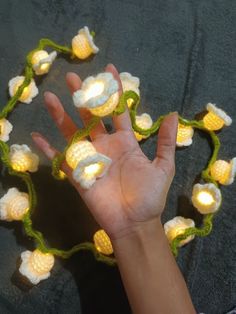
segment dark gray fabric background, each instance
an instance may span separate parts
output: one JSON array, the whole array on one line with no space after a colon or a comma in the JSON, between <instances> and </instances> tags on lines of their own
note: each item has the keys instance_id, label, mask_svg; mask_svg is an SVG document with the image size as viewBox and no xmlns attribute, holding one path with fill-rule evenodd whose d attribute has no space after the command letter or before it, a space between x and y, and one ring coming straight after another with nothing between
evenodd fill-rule
<instances>
[{"instance_id":1,"label":"dark gray fabric background","mask_svg":"<svg viewBox=\"0 0 236 314\"><path fill-rule=\"evenodd\" d=\"M236 120L236 2L232 0L217 1L209 0L160 0L92 1L34 0L28 1L0 0L0 100L2 107L7 99L7 82L13 77L21 73L26 53L35 47L40 37L47 37L61 44L70 42L78 29L86 25L96 32L96 43L100 49L100 54L83 63L59 57L50 72L44 79L37 78L40 94L30 105L21 104L9 117L14 126L10 143L28 144L36 150L30 138L30 132L39 131L46 135L57 148L62 148L65 144L43 106L43 91L52 90L62 99L66 109L75 117L75 111L64 79L66 71L76 71L83 78L100 71L109 62L114 63L120 72L127 71L141 78L142 101L139 112L149 112L154 119L160 115L175 110L187 118L193 118L195 114L202 111L207 102L212 102L225 109L232 118ZM83 313L131 313L128 304L117 269L96 262L90 253L77 254L67 262L58 260L50 279L31 289L27 288L18 278L15 272L17 261L22 251L33 248L33 242L24 236L20 223L0 223L0 313L80 313L81 305ZM215 217L213 233L205 239L196 239L180 251L178 262L184 274L197 311L209 314L223 314L236 305L236 204L236 184L222 189L224 199L221 211ZM38 150L41 158L41 169L33 177L39 197L39 203L34 218L34 225L43 232L51 245L67 249L78 242L91 239L98 227L75 191L69 184L55 181L50 177L50 164ZM192 147L177 151L177 171L170 193L163 220L169 220L177 214L193 218L200 224L201 218L190 204L192 186L210 156L210 147L208 141L202 133L196 133ZM226 160L236 155L235 124L219 133L223 145L219 156ZM8 177L0 166L1 173L0 196L11 186L25 187L17 179ZM155 135L141 146L149 157L154 158L156 139Z\"/></svg>"}]
</instances>

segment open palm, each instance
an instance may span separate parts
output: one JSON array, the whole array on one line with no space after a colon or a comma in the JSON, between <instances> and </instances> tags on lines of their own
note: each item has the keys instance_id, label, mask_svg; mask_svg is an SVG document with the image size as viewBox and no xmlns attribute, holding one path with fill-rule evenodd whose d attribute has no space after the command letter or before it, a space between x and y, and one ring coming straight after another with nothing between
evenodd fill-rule
<instances>
[{"instance_id":1,"label":"open palm","mask_svg":"<svg viewBox=\"0 0 236 314\"><path fill-rule=\"evenodd\" d=\"M108 171L105 176L97 180L93 186L88 190L82 189L79 184L72 179L71 170L65 162L63 165L63 170L81 195L91 212L102 228L106 230L109 235L114 238L122 236L140 224L161 215L165 204L166 198L174 173L174 159L178 118L177 114L173 114L166 117L163 122L160 129L158 142L157 155L155 159L151 161L144 155L133 133L128 109L122 115L112 117L116 133L108 134L102 121L93 129L90 135L93 144L99 153L101 153L112 159L112 163ZM77 128L72 120L65 112L62 105L57 97L51 93L45 93L45 102L49 112L63 135L69 140ZM46 155L50 159L54 158L57 152L40 133L33 133L32 136L36 144ZM80 78L75 73L69 73L67 76L68 87L72 93L80 88L81 84ZM79 111L81 118L86 126L91 118L91 114L85 108ZM105 70L112 73L115 79L119 82L120 92L122 91L118 72L113 65L108 65Z\"/></svg>"}]
</instances>

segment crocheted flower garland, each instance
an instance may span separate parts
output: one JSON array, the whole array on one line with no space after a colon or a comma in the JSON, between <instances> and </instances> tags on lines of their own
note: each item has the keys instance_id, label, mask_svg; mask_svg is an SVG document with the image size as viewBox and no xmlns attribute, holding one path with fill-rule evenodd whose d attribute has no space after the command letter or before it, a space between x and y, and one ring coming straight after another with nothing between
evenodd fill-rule
<instances>
[{"instance_id":1,"label":"crocheted flower garland","mask_svg":"<svg viewBox=\"0 0 236 314\"><path fill-rule=\"evenodd\" d=\"M0 147L1 159L11 175L19 177L24 181L29 193L22 193L16 188L11 188L0 200L0 219L8 221L21 220L26 234L35 240L36 248L34 252L26 251L21 254L22 261L19 271L24 276L33 284L37 284L50 276L50 272L54 264L54 257L68 258L73 254L82 250L89 250L93 252L96 259L111 265L116 263L114 258L110 256L113 252L111 241L104 230L97 231L94 236L94 243L87 242L76 245L69 250L62 250L48 247L42 233L33 228L31 217L37 203L37 198L33 183L29 172L38 171L39 157L33 153L27 145L19 145L15 144L10 147L6 143L12 130L12 125L6 118L15 107L18 101L29 104L38 93L37 87L34 80L34 75L42 75L48 73L58 53L68 54L73 58L85 59L99 50L93 41L94 33L90 33L88 28L84 26L72 40L71 47L61 46L48 39L41 39L37 47L27 55L24 76L17 76L9 81L9 93L11 97L0 113ZM52 173L55 178L61 180L66 178L65 174L60 170L61 163L66 159L68 164L73 170L73 177L84 188L89 188L95 182L97 177L104 175L111 162L110 158L98 153L90 142L85 139L103 116L122 114L128 106L134 132L138 141L145 139L157 132L165 116L160 116L155 122L146 112L141 115L136 114L140 99L139 79L125 72L120 74L124 94L118 95L118 85L111 74L101 73L94 77L89 77L83 82L81 90L74 93L73 98L75 106L88 108L93 115L87 127L80 129L75 133L63 152L57 155L52 162ZM206 132L211 137L213 148L213 153L207 166L202 172L201 177L205 184L195 184L193 188L192 203L199 212L204 215L201 228L196 227L193 220L178 216L164 224L164 229L173 253L177 257L179 247L190 241L196 236L205 237L211 232L214 215L219 209L223 199L218 184L228 185L234 181L236 170L236 157L229 162L217 159L220 146L220 141L215 131L231 124L232 120L224 111L211 104L207 104L206 108L208 112L201 121L189 120L179 117L179 121L176 145L179 147L192 145L194 129ZM43 49L47 47L52 48L53 52L49 53Z\"/></svg>"}]
</instances>

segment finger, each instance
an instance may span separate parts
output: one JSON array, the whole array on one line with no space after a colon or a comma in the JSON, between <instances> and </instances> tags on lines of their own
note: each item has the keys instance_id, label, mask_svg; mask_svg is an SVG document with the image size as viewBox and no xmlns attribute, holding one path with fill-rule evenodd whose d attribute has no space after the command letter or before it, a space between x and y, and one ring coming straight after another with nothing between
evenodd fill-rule
<instances>
[{"instance_id":1,"label":"finger","mask_svg":"<svg viewBox=\"0 0 236 314\"><path fill-rule=\"evenodd\" d=\"M115 116L113 116L113 122L116 130L132 130L132 127L130 118L129 113L127 107L125 111L125 112L119 115ZM122 92L122 85L119 74L117 70L113 64L109 64L104 71L112 73L115 80L117 80L117 81L119 85L119 93L121 96Z\"/></svg>"},{"instance_id":2,"label":"finger","mask_svg":"<svg viewBox=\"0 0 236 314\"><path fill-rule=\"evenodd\" d=\"M67 140L69 140L76 131L77 127L69 116L65 111L60 101L57 96L50 92L45 92L44 96L45 102L46 107L49 113L55 122L55 123L60 131Z\"/></svg>"},{"instance_id":3,"label":"finger","mask_svg":"<svg viewBox=\"0 0 236 314\"><path fill-rule=\"evenodd\" d=\"M34 132L32 133L31 134L32 138L37 147L44 153L49 160L51 160L56 157L59 153L54 147L50 145L50 144L40 133ZM61 167L64 172L69 176L71 174L71 170L69 166L68 166L66 162L63 162Z\"/></svg>"},{"instance_id":4,"label":"finger","mask_svg":"<svg viewBox=\"0 0 236 314\"><path fill-rule=\"evenodd\" d=\"M75 91L76 91L80 89L82 84L81 80L77 74L70 72L66 74L66 81L69 89L72 95ZM104 125L102 121L100 121L93 129L90 133L91 140L103 135L107 134L107 132ZM82 108L78 110L79 112L79 114L84 125L86 127L90 121L92 117L92 115L89 110L85 109L86 108Z\"/></svg>"},{"instance_id":5,"label":"finger","mask_svg":"<svg viewBox=\"0 0 236 314\"><path fill-rule=\"evenodd\" d=\"M158 134L158 140L156 157L153 162L158 167L164 170L167 174L172 176L174 175L175 167L175 159L176 139L178 123L178 114L176 113L172 113L165 118L162 123Z\"/></svg>"}]
</instances>

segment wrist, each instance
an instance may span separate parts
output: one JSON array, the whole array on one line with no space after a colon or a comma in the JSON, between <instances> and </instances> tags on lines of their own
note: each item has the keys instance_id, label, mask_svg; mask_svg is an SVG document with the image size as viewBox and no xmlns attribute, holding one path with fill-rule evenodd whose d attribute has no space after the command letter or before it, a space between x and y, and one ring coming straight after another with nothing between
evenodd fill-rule
<instances>
[{"instance_id":1,"label":"wrist","mask_svg":"<svg viewBox=\"0 0 236 314\"><path fill-rule=\"evenodd\" d=\"M165 244L169 246L168 242L165 235L163 227L161 223L160 217L153 218L155 219L135 224L131 227L122 231L117 235L111 238L112 243L115 253L119 250L125 251L127 249L132 248L132 250L136 249L142 249L149 248L158 243L156 242L162 243L161 239L163 239Z\"/></svg>"}]
</instances>

